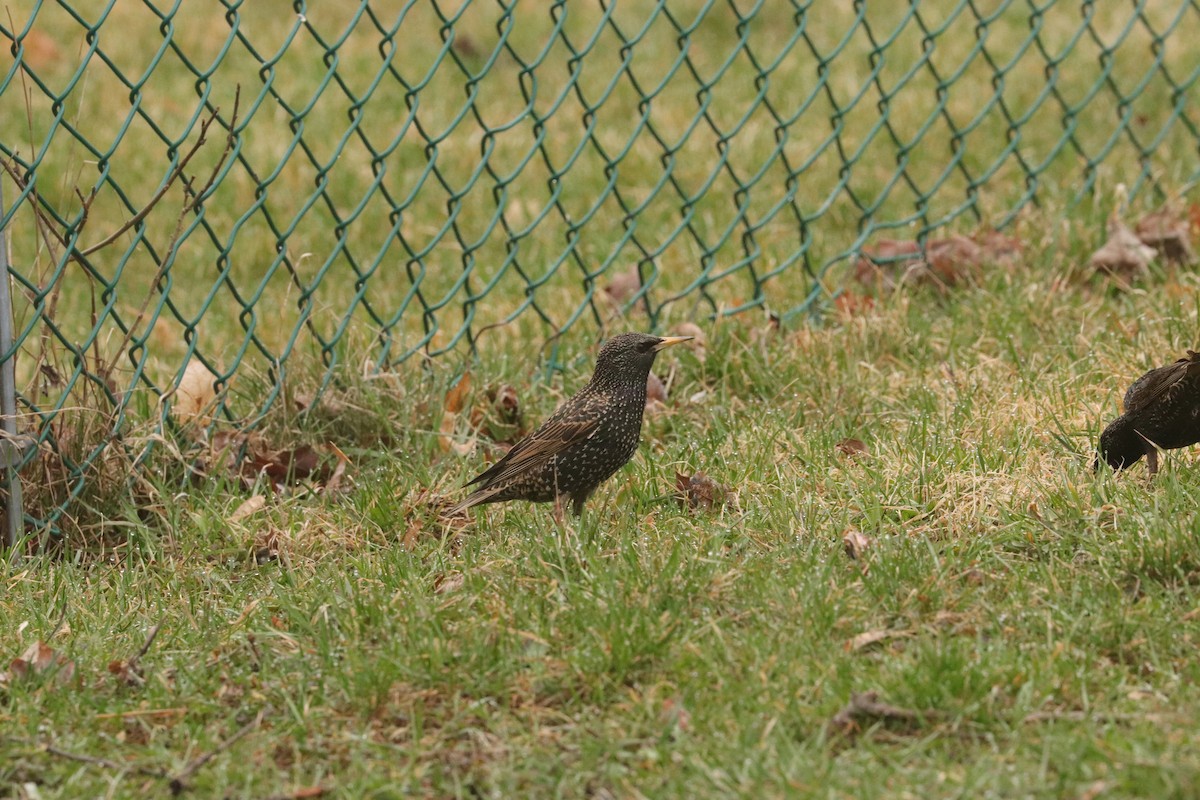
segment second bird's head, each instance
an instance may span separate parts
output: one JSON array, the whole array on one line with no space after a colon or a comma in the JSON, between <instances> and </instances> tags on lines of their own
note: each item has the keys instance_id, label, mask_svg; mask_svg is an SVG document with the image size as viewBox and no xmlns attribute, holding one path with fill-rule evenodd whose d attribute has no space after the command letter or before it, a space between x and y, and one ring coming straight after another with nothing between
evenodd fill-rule
<instances>
[{"instance_id":1,"label":"second bird's head","mask_svg":"<svg viewBox=\"0 0 1200 800\"><path fill-rule=\"evenodd\" d=\"M1130 467L1142 458L1146 452L1147 443L1144 437L1135 430L1127 417L1121 416L1102 432L1096 457L1093 463L1093 471L1097 470L1102 460L1114 470L1120 470Z\"/></svg>"},{"instance_id":2,"label":"second bird's head","mask_svg":"<svg viewBox=\"0 0 1200 800\"><path fill-rule=\"evenodd\" d=\"M694 337L661 337L637 333L628 333L616 336L608 340L602 347L597 357L596 366L596 377L626 378L633 381L645 381L658 352L665 348L689 340Z\"/></svg>"}]
</instances>

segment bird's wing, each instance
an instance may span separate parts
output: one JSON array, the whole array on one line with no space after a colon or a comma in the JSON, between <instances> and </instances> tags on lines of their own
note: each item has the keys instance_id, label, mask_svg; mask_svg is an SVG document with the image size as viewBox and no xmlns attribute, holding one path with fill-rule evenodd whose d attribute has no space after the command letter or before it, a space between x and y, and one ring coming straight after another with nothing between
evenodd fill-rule
<instances>
[{"instance_id":1,"label":"bird's wing","mask_svg":"<svg viewBox=\"0 0 1200 800\"><path fill-rule=\"evenodd\" d=\"M1200 375L1200 353L1189 350L1187 357L1178 360L1172 364L1148 372L1131 385L1124 398L1124 408L1126 413L1133 413L1145 408L1169 393L1187 378Z\"/></svg>"},{"instance_id":2,"label":"bird's wing","mask_svg":"<svg viewBox=\"0 0 1200 800\"><path fill-rule=\"evenodd\" d=\"M481 484L485 487L497 485L518 474L539 467L576 444L589 438L598 428L602 415L601 407L584 408L568 418L550 418L536 431L520 441L498 462L465 485Z\"/></svg>"}]
</instances>

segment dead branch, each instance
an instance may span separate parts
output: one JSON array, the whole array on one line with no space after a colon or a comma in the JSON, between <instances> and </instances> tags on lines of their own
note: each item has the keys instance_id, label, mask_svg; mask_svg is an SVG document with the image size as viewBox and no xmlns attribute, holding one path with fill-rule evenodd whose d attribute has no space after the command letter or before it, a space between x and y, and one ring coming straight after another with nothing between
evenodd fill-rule
<instances>
[{"instance_id":1,"label":"dead branch","mask_svg":"<svg viewBox=\"0 0 1200 800\"><path fill-rule=\"evenodd\" d=\"M120 344L114 352L123 352L144 318L159 283L165 274L171 259L171 254L176 247L184 229L184 221L189 213L196 209L202 199L216 182L225 163L235 147L236 141L234 132L237 124L240 104L240 84L236 89L233 109L228 127L225 145L218 161L200 192L192 193L189 180L184 176L182 183L187 194L176 221L175 229L164 251L164 257L132 322L126 326L127 330ZM180 165L180 170L195 151L204 140L204 127L194 149ZM210 124L219 112L218 107L209 119Z\"/></svg>"},{"instance_id":2,"label":"dead branch","mask_svg":"<svg viewBox=\"0 0 1200 800\"><path fill-rule=\"evenodd\" d=\"M141 648L128 661L129 664L136 664L141 658L145 656L158 634L162 626L161 621L153 626Z\"/></svg>"},{"instance_id":3,"label":"dead branch","mask_svg":"<svg viewBox=\"0 0 1200 800\"><path fill-rule=\"evenodd\" d=\"M141 222L154 208L180 176L187 165L207 141L207 131L218 117L220 108L216 108L202 123L198 139L173 169L163 185L143 208L111 234L99 242L81 251L79 255L84 258L111 244L126 232Z\"/></svg>"},{"instance_id":4,"label":"dead branch","mask_svg":"<svg viewBox=\"0 0 1200 800\"><path fill-rule=\"evenodd\" d=\"M210 751L189 762L183 769L171 778L169 786L173 796L177 796L187 789L186 781L214 757L226 751L242 738L261 725L265 715L265 710L260 710L256 717Z\"/></svg>"},{"instance_id":5,"label":"dead branch","mask_svg":"<svg viewBox=\"0 0 1200 800\"><path fill-rule=\"evenodd\" d=\"M132 772L137 774L160 778L166 778L166 772L160 769L145 767L133 764L127 764L99 757L67 751L50 744L46 744L41 748L48 754L74 761L93 765L124 772Z\"/></svg>"}]
</instances>

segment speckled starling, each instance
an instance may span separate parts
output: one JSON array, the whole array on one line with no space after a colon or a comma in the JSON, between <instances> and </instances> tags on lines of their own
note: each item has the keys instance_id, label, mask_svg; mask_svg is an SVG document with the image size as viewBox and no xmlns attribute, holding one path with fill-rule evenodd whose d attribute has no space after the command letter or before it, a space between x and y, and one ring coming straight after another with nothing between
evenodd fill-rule
<instances>
[{"instance_id":1,"label":"speckled starling","mask_svg":"<svg viewBox=\"0 0 1200 800\"><path fill-rule=\"evenodd\" d=\"M1158 470L1158 449L1176 449L1200 442L1200 353L1189 350L1187 356L1169 365L1149 371L1131 385L1124 397L1124 412L1101 433L1097 466L1101 458L1113 468L1119 470L1133 465L1145 454L1151 475Z\"/></svg>"},{"instance_id":2,"label":"speckled starling","mask_svg":"<svg viewBox=\"0 0 1200 800\"><path fill-rule=\"evenodd\" d=\"M446 513L451 515L476 505L513 500L556 503L556 510L568 499L576 516L581 515L584 503L597 487L631 459L638 445L645 403L648 376L658 351L693 337L661 337L632 333L613 337L600 349L593 378L581 391L560 406L537 430L517 443L502 459L466 485L480 487Z\"/></svg>"}]
</instances>

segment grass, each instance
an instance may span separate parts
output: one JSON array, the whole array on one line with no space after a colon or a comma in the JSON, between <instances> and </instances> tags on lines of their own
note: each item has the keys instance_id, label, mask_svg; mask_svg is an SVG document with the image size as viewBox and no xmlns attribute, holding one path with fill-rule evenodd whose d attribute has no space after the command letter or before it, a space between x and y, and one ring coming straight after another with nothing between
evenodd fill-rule
<instances>
[{"instance_id":1,"label":"grass","mask_svg":"<svg viewBox=\"0 0 1200 800\"><path fill-rule=\"evenodd\" d=\"M1157 266L1125 292L1082 273L1121 180L1191 195L1197 155L1177 123L1147 167L1125 136L1094 173L1081 173L1077 149L1050 156L1063 131L1056 103L1031 111L1046 55L1032 48L1013 62L1002 90L1014 113L1030 112L1017 147L1029 163L1044 164L1042 206L1014 221L1023 257L948 293L915 286L884 294L780 328L757 312L713 319L667 297L726 268L731 274L704 287L720 309L750 297L731 185L774 150L773 125L758 112L731 141L729 160L683 232L675 188L650 197L641 177L661 174L662 143L636 138L618 188L645 208L637 226L656 258L651 298L668 326L696 317L708 339L704 350L670 349L657 366L671 381L667 407L646 420L640 454L593 498L582 520L557 527L544 505L482 508L466 529L444 530L431 510L487 461L486 439L464 454L442 448L443 397L465 368L474 380L466 408L484 405L487 388L513 387L527 423L535 424L587 379L592 352L585 323L558 342L561 372L543 371L546 327L530 310L481 339L478 357L390 362L434 320L433 347L448 346L463 317L462 266L494 285L474 322L496 322L528 298L489 219L502 212L552 324L581 310L584 272L623 268L643 254L622 239L624 214L607 195L570 250L565 237L608 180L597 149L586 150L562 182L561 206L531 228L547 205L548 167L536 159L500 204L483 187L463 195L458 230L413 129L387 157L387 186L399 196L423 185L393 237L386 202L372 195L337 250L324 206L307 206L317 168L294 152L283 106L264 104L235 167L204 214L212 234L191 233L177 249L168 294L177 306L134 326L140 349L105 373L120 394L141 367L162 387L173 383L192 345L232 381L227 406L239 421L273 401L258 430L274 448L332 441L351 461L338 492L275 491L216 467L196 481L194 431L159 430L169 412L147 387L125 394L124 446L108 448L56 554L0 564L0 794L29 798L162 795L249 797L567 796L618 797L1198 797L1200 556L1192 487L1200 471L1193 451L1174 451L1153 481L1140 465L1120 475L1090 470L1095 441L1132 379L1196 346L1200 276ZM847 109L840 145L862 153L844 188L829 114L855 96L873 45L860 24L803 125L793 126L787 156L808 166L799 197L811 239L781 214L756 232L761 276L807 246L833 289L844 286L844 257L864 232L902 236L953 213L966 194L956 171L914 219L914 188L896 177L896 153L928 120L927 105L895 96L888 130L871 137L878 93ZM53 320L72 343L91 334L93 301L134 319L158 269L146 246L130 239L94 263L114 293L55 260L19 213L13 228L14 258L46 293L26 292L21 326ZM984 223L1003 217L1026 188L1001 115L987 114L968 135L969 170L997 169L995 184L974 199ZM483 133L521 105L496 64L478 113L437 145L447 181L460 188L477 162ZM120 83L96 65L64 105L77 128L101 142L119 127ZM159 21L143 5L116 3L104 50L126 73L141 74ZM149 197L161 179L163 145L136 119L112 164L131 197ZM155 117L182 124L195 103L194 76L172 56L156 67L143 99ZM1123 30L1121 13L1106 5L1061 68L1061 102L1076 104L1094 81L1084 58ZM962 4L921 4L926 29L946 28L931 56L948 76L978 41ZM24 99L11 83L0 99L0 140L31 153L51 120L46 98ZM72 186L95 165L62 133L49 148L40 191L69 213ZM302 106L324 74L318 44L302 34L275 75L281 97ZM60 48L41 73L61 90L73 73L81 28L58 7L42 7L36 27ZM683 71L665 81L651 120L668 144L694 117L695 80ZM203 65L230 33L227 22L186 5L175 22L179 47ZM462 106L462 74L448 68L433 74L419 114L427 132L444 133ZM731 9L717 8L694 32L696 70L707 77L736 40ZM342 211L363 199L371 158L353 142L331 171L329 198ZM716 136L703 126L676 153L681 191L694 193L712 173ZM412 7L402 69L418 75L440 52L436 14ZM717 127L736 126L754 71L741 55L712 92ZM967 126L995 72L976 56L947 97L947 115ZM377 37L362 22L349 34L340 73L359 92L378 68ZM948 130L936 120L904 170L923 192L943 174ZM350 276L349 257L377 268L363 295L384 318L398 314L396 349L384 358ZM560 116L547 117L547 158L561 166L580 136L581 100L568 92ZM701 469L728 489L727 503L710 510L682 508L674 498L676 477ZM314 105L305 140L325 160L347 124L334 93ZM269 56L288 40L294 18L246 5L246 34ZM622 87L599 113L598 144L615 153L639 100ZM394 139L404 94L387 82L362 123L373 143ZM214 102L229 106L235 82L260 90L254 59L235 47L213 79ZM660 14L629 69L649 88L675 36ZM895 31L893 52L919 52L923 33L883 4L866 19L878 42ZM70 406L81 398L36 370L39 344L29 339L19 360L33 397ZM853 18L850 6L807 16L810 51L829 54ZM611 25L580 79L584 98L603 90L619 48ZM988 23L992 58L1029 38L1023 16L1008 8ZM763 285L772 308L798 303L811 284L798 263ZM60 415L77 448L99 441L111 418L76 408ZM560 41L543 63L539 113L566 87L568 54ZM1131 108L1158 132L1170 93L1158 71ZM485 54L498 34L486 7L473 3L456 25ZM1039 19L1045 53L1060 54L1082 22L1050 11ZM805 70L771 85L774 107L793 113L815 87ZM834 721L855 696L872 691L889 712L843 732ZM763 6L751 49L774 53L794 23ZM1090 106L1079 115L1078 148L1096 156L1113 123ZM88 241L129 217L108 186L96 201ZM496 136L495 169L509 169L528 146L519 127ZM422 254L431 317L410 304L409 250ZM515 27L512 48L532 59L549 18ZM170 239L180 197L146 223L156 247ZM1146 67L1116 51L1112 81L1125 93ZM13 662L40 640L60 658L44 669ZM49 362L67 376L97 370L50 345ZM61 476L40 463L28 486L35 503ZM650 6L627 2L616 21L628 37ZM585 8L564 29L581 44L599 12ZM314 8L314 25L337 31L349 12ZM1189 60L1165 40L1169 74L1187 76ZM1172 5L1148 3L1144 20L1164 30ZM636 306L608 327L638 330L648 323ZM259 207L245 219L260 177L278 166ZM266 374L298 329L283 379ZM301 415L297 404L332 375L320 404ZM283 256L262 208L291 232ZM881 68L883 88L906 74L898 58ZM844 552L847 532L869 542L859 560ZM226 277L200 320L201 299L219 274ZM777 194L749 193L753 219ZM910 79L926 98L934 80L926 70ZM868 452L848 457L837 445L858 438ZM313 290L305 329L298 282ZM469 440L465 412L457 420L454 443ZM233 291L260 303L246 316ZM1129 213L1156 202L1143 190ZM407 9L378 4L381 19Z\"/></svg>"},{"instance_id":2,"label":"grass","mask_svg":"<svg viewBox=\"0 0 1200 800\"><path fill-rule=\"evenodd\" d=\"M449 493L482 462L440 451L433 428L441 413L429 384L387 388L364 382L337 399L358 410L296 434L337 437L353 460L353 484L339 497L269 495L263 512L229 522L249 492L227 481L171 497L164 486L153 526L135 524L148 510L127 507L128 539L102 562L84 555L4 565L0 613L13 657L39 637L75 664L75 677L61 684L48 673L5 686L3 776L14 786L35 782L42 798L161 791L165 781L47 754L42 745L174 774L262 713L262 723L188 778L200 795L267 796L321 785L334 796L482 795L721 796L1196 796L1200 571L1191 487L1199 467L1190 451L1176 451L1155 481L1140 466L1121 475L1090 471L1091 443L1132 376L1186 348L1197 320L1193 302L1163 307L1162 294L1196 297L1200 282L1193 273L1160 273L1129 294L1071 281L1035 296L1028 287L1071 267L1071 259L1042 252L1025 266L949 296L920 292L882 297L873 309L814 328L776 333L744 317L710 327L707 353L666 353L660 367L675 374L669 409L648 420L640 455L597 495L582 521L558 530L543 505L485 508L468 529L445 537L424 507L426 492ZM477 380L516 385L529 419L540 419L585 376L582 370L547 388L523 379L532 364L515 355L476 368ZM856 737L832 736L827 725L853 694L868 691L919 718L865 722ZM703 469L732 490L728 504L713 511L682 510L672 498L675 471ZM145 686L125 687L106 667L137 652L154 623L163 629L142 660ZM872 542L863 561L847 558L841 536L854 528ZM280 558L259 564L253 554L271 532ZM834 446L853 435L871 451L850 459Z\"/></svg>"}]
</instances>

